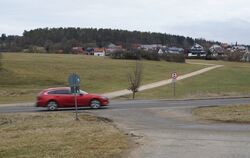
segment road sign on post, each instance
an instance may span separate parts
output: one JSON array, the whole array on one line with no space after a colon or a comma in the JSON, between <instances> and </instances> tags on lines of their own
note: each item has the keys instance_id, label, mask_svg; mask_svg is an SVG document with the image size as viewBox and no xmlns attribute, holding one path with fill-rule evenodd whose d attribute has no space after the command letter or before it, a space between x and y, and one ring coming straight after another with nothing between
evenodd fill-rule
<instances>
[{"instance_id":1,"label":"road sign on post","mask_svg":"<svg viewBox=\"0 0 250 158\"><path fill-rule=\"evenodd\" d=\"M68 80L71 90L71 93L74 94L75 110L75 119L78 120L79 120L78 117L78 113L77 98L77 94L79 94L80 90L80 77L76 74L72 73L74 74L69 75Z\"/></svg>"},{"instance_id":2,"label":"road sign on post","mask_svg":"<svg viewBox=\"0 0 250 158\"><path fill-rule=\"evenodd\" d=\"M80 86L80 77L76 74L72 73L74 74L69 75L68 80L70 87L79 86Z\"/></svg>"},{"instance_id":3,"label":"road sign on post","mask_svg":"<svg viewBox=\"0 0 250 158\"><path fill-rule=\"evenodd\" d=\"M176 83L178 76L179 75L175 72L171 74L172 81L173 89L173 94L175 97L176 91Z\"/></svg>"},{"instance_id":4,"label":"road sign on post","mask_svg":"<svg viewBox=\"0 0 250 158\"><path fill-rule=\"evenodd\" d=\"M173 79L177 79L178 75L175 71L174 73L171 74L171 78Z\"/></svg>"}]
</instances>

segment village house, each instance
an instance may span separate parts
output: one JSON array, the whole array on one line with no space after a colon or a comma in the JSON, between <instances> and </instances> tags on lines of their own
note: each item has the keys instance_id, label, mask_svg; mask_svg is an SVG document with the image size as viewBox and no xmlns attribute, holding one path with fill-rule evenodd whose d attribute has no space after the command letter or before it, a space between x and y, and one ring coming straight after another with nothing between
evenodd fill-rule
<instances>
[{"instance_id":1,"label":"village house","mask_svg":"<svg viewBox=\"0 0 250 158\"><path fill-rule=\"evenodd\" d=\"M123 50L122 46L120 45L116 45L112 43L108 45L106 49L106 52L110 52L111 53L116 51L120 51Z\"/></svg>"},{"instance_id":2,"label":"village house","mask_svg":"<svg viewBox=\"0 0 250 158\"><path fill-rule=\"evenodd\" d=\"M189 57L205 57L206 56L206 52L204 51L204 47L196 43L195 42L194 47L193 45L189 51L188 56Z\"/></svg>"},{"instance_id":3,"label":"village house","mask_svg":"<svg viewBox=\"0 0 250 158\"><path fill-rule=\"evenodd\" d=\"M220 47L221 46L225 51L227 48L230 48L230 45L227 43L221 43Z\"/></svg>"},{"instance_id":4,"label":"village house","mask_svg":"<svg viewBox=\"0 0 250 158\"><path fill-rule=\"evenodd\" d=\"M123 49L122 45L116 45L112 43L111 43L107 46L106 51L106 55L108 55L115 52L120 51L125 51L125 49Z\"/></svg>"},{"instance_id":5,"label":"village house","mask_svg":"<svg viewBox=\"0 0 250 158\"><path fill-rule=\"evenodd\" d=\"M234 45L231 50L234 52L244 52L242 53L247 52L247 48L245 46L241 45Z\"/></svg>"},{"instance_id":6,"label":"village house","mask_svg":"<svg viewBox=\"0 0 250 158\"><path fill-rule=\"evenodd\" d=\"M93 48L90 47L86 48L84 53L87 55L94 55L94 48Z\"/></svg>"},{"instance_id":7,"label":"village house","mask_svg":"<svg viewBox=\"0 0 250 158\"><path fill-rule=\"evenodd\" d=\"M212 45L209 49L210 53L211 51L212 56L216 57L217 56L223 56L224 55L224 51L223 47L217 44Z\"/></svg>"},{"instance_id":8,"label":"village house","mask_svg":"<svg viewBox=\"0 0 250 158\"><path fill-rule=\"evenodd\" d=\"M184 51L184 49L183 48L173 47L169 47L168 49L168 53L173 53L177 54L185 52Z\"/></svg>"},{"instance_id":9,"label":"village house","mask_svg":"<svg viewBox=\"0 0 250 158\"><path fill-rule=\"evenodd\" d=\"M141 45L137 48L140 49L147 51L153 50L154 51L158 50L158 49L163 47L163 45L159 44L152 44L148 45Z\"/></svg>"},{"instance_id":10,"label":"village house","mask_svg":"<svg viewBox=\"0 0 250 158\"><path fill-rule=\"evenodd\" d=\"M250 62L250 53L248 49L248 47L246 51L246 52L243 56L241 60L242 61L246 62Z\"/></svg>"},{"instance_id":11,"label":"village house","mask_svg":"<svg viewBox=\"0 0 250 158\"><path fill-rule=\"evenodd\" d=\"M238 45L237 41L235 44L228 45L226 48L227 51L232 52L237 52L246 53L248 51L246 46L242 45Z\"/></svg>"},{"instance_id":12,"label":"village house","mask_svg":"<svg viewBox=\"0 0 250 158\"><path fill-rule=\"evenodd\" d=\"M160 48L158 52L158 54L169 53L179 54L180 53L184 53L184 49L182 48L175 47L171 47L167 48L168 47L162 47L164 48Z\"/></svg>"},{"instance_id":13,"label":"village house","mask_svg":"<svg viewBox=\"0 0 250 158\"><path fill-rule=\"evenodd\" d=\"M96 56L105 56L106 54L106 52L105 48L94 48L93 55Z\"/></svg>"},{"instance_id":14,"label":"village house","mask_svg":"<svg viewBox=\"0 0 250 158\"><path fill-rule=\"evenodd\" d=\"M76 54L80 54L84 52L83 48L81 47L73 47L71 51L72 51L72 53Z\"/></svg>"},{"instance_id":15,"label":"village house","mask_svg":"<svg viewBox=\"0 0 250 158\"><path fill-rule=\"evenodd\" d=\"M131 48L134 49L140 49L140 46L142 45L138 44L131 44Z\"/></svg>"},{"instance_id":16,"label":"village house","mask_svg":"<svg viewBox=\"0 0 250 158\"><path fill-rule=\"evenodd\" d=\"M166 49L165 48L161 48L158 50L158 54L161 54L166 53Z\"/></svg>"}]
</instances>

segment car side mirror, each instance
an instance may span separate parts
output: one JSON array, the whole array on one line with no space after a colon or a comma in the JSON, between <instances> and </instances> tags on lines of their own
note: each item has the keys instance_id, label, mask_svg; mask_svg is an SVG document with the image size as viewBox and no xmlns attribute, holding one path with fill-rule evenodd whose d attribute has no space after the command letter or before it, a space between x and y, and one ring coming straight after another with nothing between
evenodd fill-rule
<instances>
[{"instance_id":1,"label":"car side mirror","mask_svg":"<svg viewBox=\"0 0 250 158\"><path fill-rule=\"evenodd\" d=\"M78 95L82 96L85 95L81 93Z\"/></svg>"}]
</instances>

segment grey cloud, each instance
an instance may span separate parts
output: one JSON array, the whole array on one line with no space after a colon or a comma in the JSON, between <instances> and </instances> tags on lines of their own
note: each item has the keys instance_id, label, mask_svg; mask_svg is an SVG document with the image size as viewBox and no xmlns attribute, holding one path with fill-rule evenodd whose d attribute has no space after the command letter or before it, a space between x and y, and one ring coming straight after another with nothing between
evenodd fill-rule
<instances>
[{"instance_id":1,"label":"grey cloud","mask_svg":"<svg viewBox=\"0 0 250 158\"><path fill-rule=\"evenodd\" d=\"M209 21L198 23L190 23L186 24L179 26L181 25L171 27L165 26L165 29L169 31L169 32L173 32L179 34L181 34L198 38L205 38L211 40L215 40L223 42L233 43L237 41L243 44L249 44L250 42L250 38L249 40L250 34L250 29L249 31L250 26L250 22L244 20L238 19L229 19L231 20L223 21Z\"/></svg>"},{"instance_id":2,"label":"grey cloud","mask_svg":"<svg viewBox=\"0 0 250 158\"><path fill-rule=\"evenodd\" d=\"M135 30L163 32L174 34L187 35L194 37L202 37L210 39L228 41L241 41L245 43L250 41L247 39L250 15L250 2L246 0L187 0L106 0L23 0L7 0L3 1L0 1L0 6L5 6L0 9L0 33L15 34L22 34L23 30L27 30L42 27L67 27L71 26L78 27L99 27Z\"/></svg>"}]
</instances>

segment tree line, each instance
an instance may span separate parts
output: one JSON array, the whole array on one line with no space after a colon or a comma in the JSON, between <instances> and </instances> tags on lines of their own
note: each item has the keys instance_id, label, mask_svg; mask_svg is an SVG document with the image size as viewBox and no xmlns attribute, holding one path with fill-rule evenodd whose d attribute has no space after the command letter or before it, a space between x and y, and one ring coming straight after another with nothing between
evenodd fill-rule
<instances>
[{"instance_id":1,"label":"tree line","mask_svg":"<svg viewBox=\"0 0 250 158\"><path fill-rule=\"evenodd\" d=\"M128 49L132 48L133 44L160 44L165 45L170 47L172 46L185 48L189 48L196 42L206 47L219 42L209 41L202 39L194 39L190 37L187 37L162 33L144 32L136 31L132 31L113 29L107 29L85 28L39 28L32 30L28 31L24 31L22 36L10 35L2 34L0 38L0 51L5 52L17 52L29 49L33 47L38 47L43 48L48 53L52 53L59 50L63 51L65 53L69 53L72 49L72 47L81 47L85 48L90 47L104 47L111 43L122 45L124 48Z\"/></svg>"}]
</instances>

